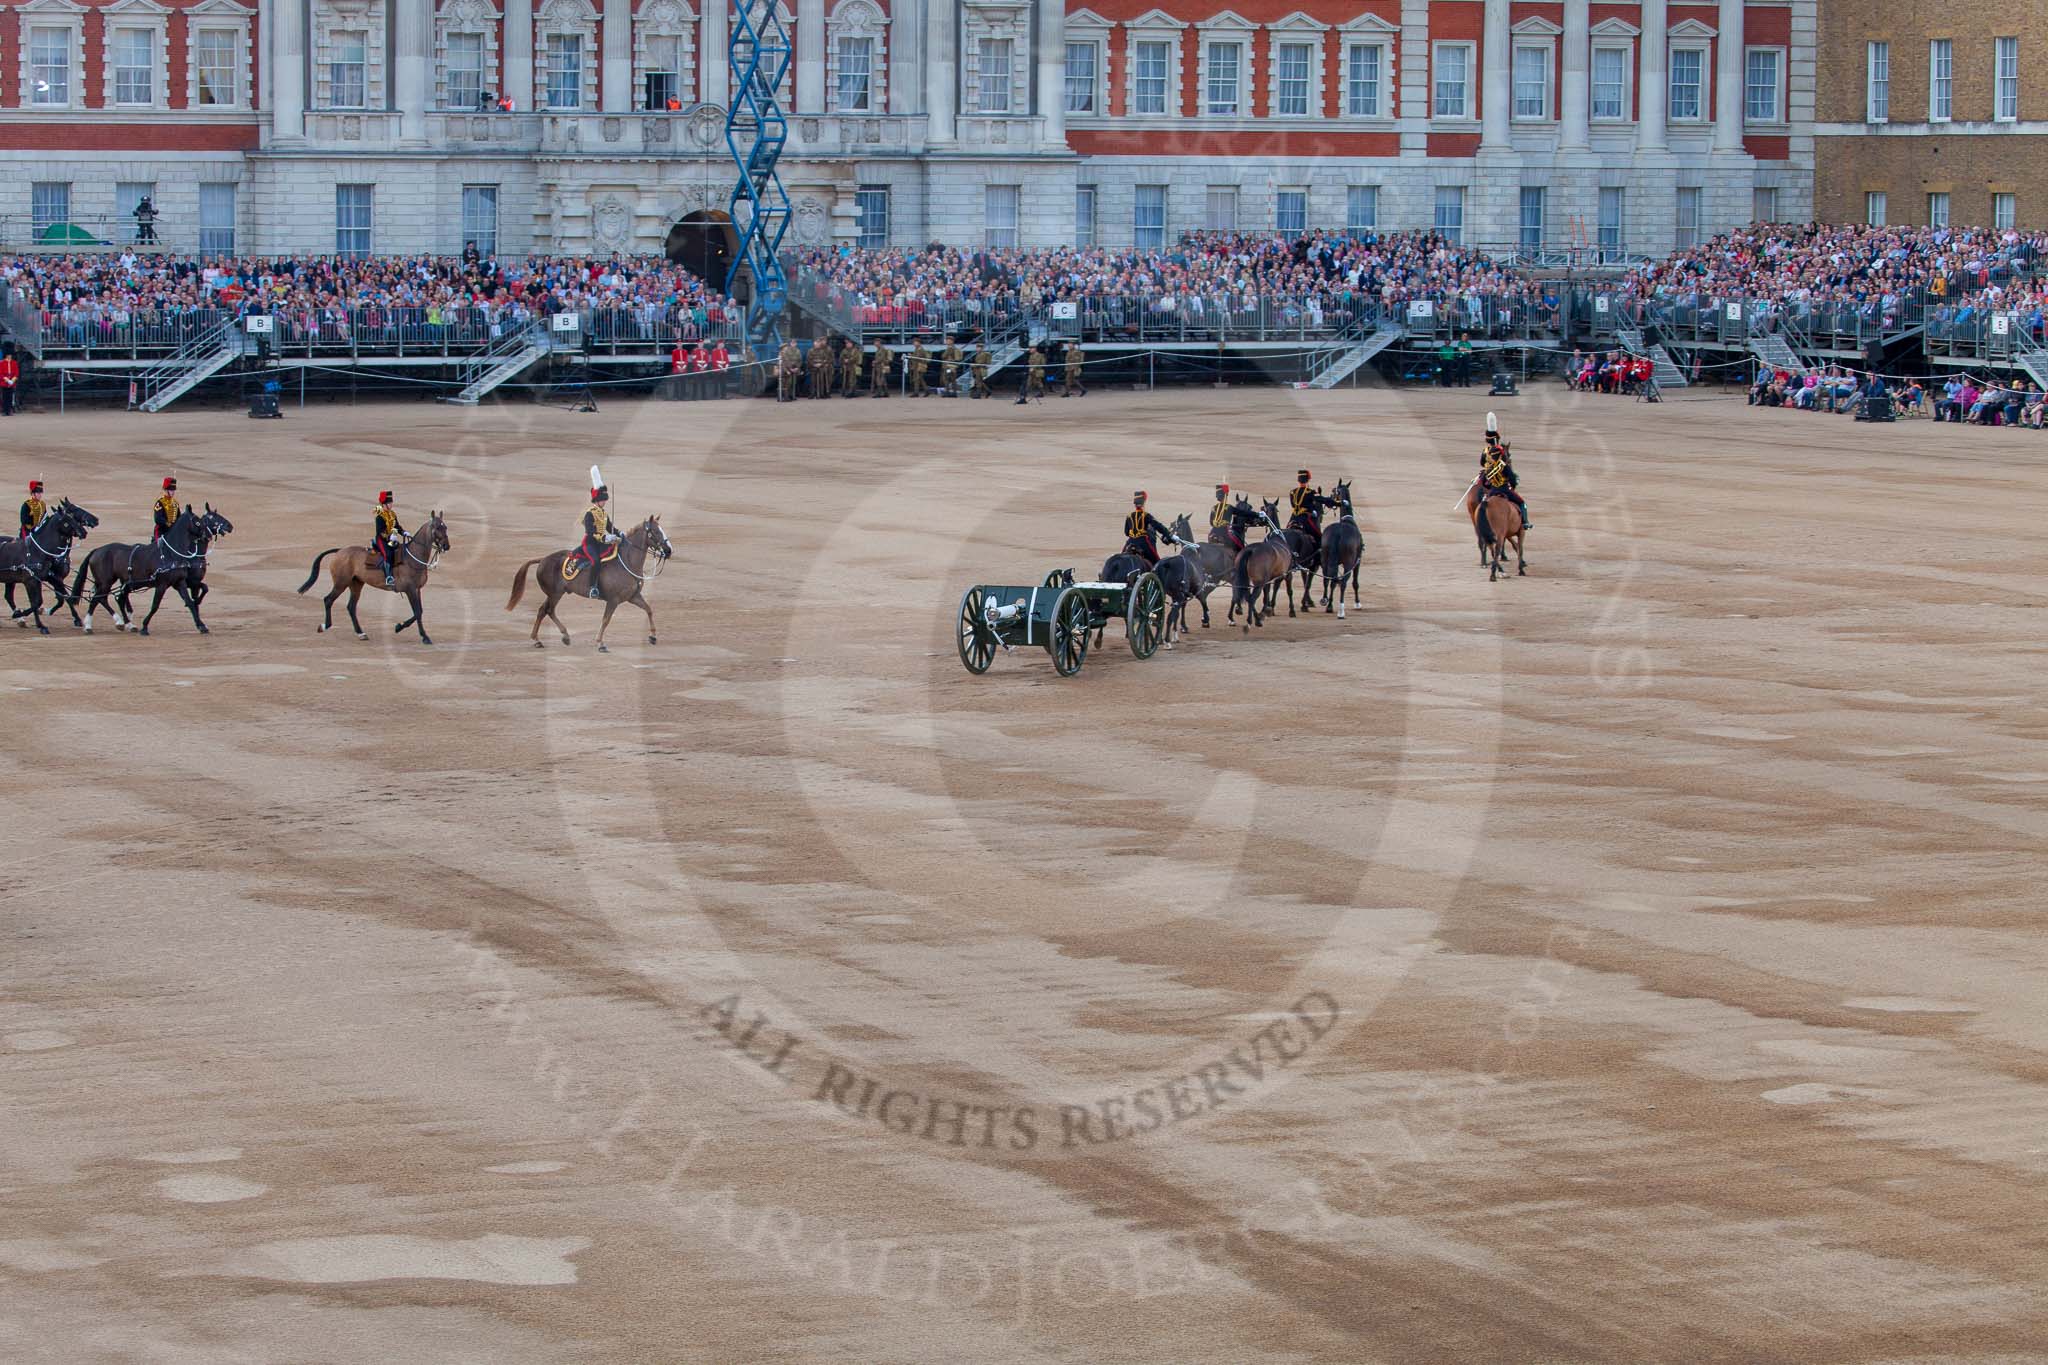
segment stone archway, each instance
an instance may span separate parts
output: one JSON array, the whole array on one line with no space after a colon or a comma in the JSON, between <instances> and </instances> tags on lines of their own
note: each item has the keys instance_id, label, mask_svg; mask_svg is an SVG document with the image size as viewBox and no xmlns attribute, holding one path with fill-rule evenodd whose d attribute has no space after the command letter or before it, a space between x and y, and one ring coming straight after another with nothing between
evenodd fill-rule
<instances>
[{"instance_id":1,"label":"stone archway","mask_svg":"<svg viewBox=\"0 0 2048 1365\"><path fill-rule=\"evenodd\" d=\"M669 229L664 244L666 258L682 266L715 288L722 290L739 250L737 235L728 215L723 210L703 209L686 214ZM744 271L734 285L739 297L744 301L749 281Z\"/></svg>"}]
</instances>

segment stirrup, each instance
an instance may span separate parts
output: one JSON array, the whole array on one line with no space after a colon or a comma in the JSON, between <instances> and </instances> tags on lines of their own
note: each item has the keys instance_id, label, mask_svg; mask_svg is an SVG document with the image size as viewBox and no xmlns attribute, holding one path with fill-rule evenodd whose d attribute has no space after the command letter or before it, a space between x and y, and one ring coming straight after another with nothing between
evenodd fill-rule
<instances>
[{"instance_id":1,"label":"stirrup","mask_svg":"<svg viewBox=\"0 0 2048 1365\"><path fill-rule=\"evenodd\" d=\"M587 595L593 599L598 599L602 597L602 592L599 585L593 582Z\"/></svg>"}]
</instances>

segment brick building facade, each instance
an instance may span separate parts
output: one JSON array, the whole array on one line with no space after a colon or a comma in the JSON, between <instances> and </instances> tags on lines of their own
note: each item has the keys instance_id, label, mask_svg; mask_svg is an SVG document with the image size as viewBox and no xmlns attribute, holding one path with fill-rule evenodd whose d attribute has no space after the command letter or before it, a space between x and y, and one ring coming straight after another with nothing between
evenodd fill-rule
<instances>
[{"instance_id":1,"label":"brick building facade","mask_svg":"<svg viewBox=\"0 0 2048 1365\"><path fill-rule=\"evenodd\" d=\"M1816 111L1816 211L1825 220L1921 225L1942 221L1960 225L2040 225L2048 213L2048 6L1971 0L1828 0L1821 14L1821 50L1832 58L1819 75Z\"/></svg>"},{"instance_id":2,"label":"brick building facade","mask_svg":"<svg viewBox=\"0 0 2048 1365\"><path fill-rule=\"evenodd\" d=\"M787 12L797 58L785 97L791 137L783 162L797 241L1164 244L1189 228L1442 227L1475 244L1579 243L1655 253L1760 216L1801 220L1811 212L1818 0L864 0L793 0ZM152 193L169 246L250 252L454 251L471 238L507 251L660 250L677 225L718 215L731 185L722 124L731 0L0 0L0 238L17 247L61 220L121 230L139 192Z\"/></svg>"}]
</instances>

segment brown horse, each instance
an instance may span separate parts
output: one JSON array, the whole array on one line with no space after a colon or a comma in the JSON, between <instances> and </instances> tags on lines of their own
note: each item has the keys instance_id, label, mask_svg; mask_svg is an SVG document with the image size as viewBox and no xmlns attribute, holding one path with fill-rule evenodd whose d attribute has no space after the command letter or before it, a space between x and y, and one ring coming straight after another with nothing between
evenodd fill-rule
<instances>
[{"instance_id":1,"label":"brown horse","mask_svg":"<svg viewBox=\"0 0 2048 1365\"><path fill-rule=\"evenodd\" d=\"M1286 587L1289 617L1295 616L1292 576L1295 566L1295 555L1287 536L1277 523L1277 503L1265 502L1263 507L1269 532L1267 540L1247 546L1238 556L1233 569L1230 618L1234 618L1240 605L1247 610L1247 622L1243 628L1247 634L1253 625L1263 626L1264 617L1272 611L1281 585Z\"/></svg>"},{"instance_id":2,"label":"brown horse","mask_svg":"<svg viewBox=\"0 0 2048 1365\"><path fill-rule=\"evenodd\" d=\"M1476 480L1463 499L1464 510L1473 524L1479 547L1480 565L1489 570L1489 581L1495 581L1502 575L1505 549L1511 542L1517 558L1517 575L1526 576L1523 549L1525 526L1520 510L1510 499L1498 496L1482 497ZM1480 511L1482 504L1485 510L1483 520Z\"/></svg>"},{"instance_id":3,"label":"brown horse","mask_svg":"<svg viewBox=\"0 0 2048 1365\"><path fill-rule=\"evenodd\" d=\"M562 575L564 562L573 551L563 550L523 563L517 570L506 610L516 609L524 593L528 570L536 565L535 584L545 596L534 621L531 637L537 648L545 646L538 636L541 620L552 619L564 645L571 643L568 632L555 613L556 604L567 594L584 595L593 582L606 605L598 636L598 651L608 652L603 636L619 604L635 604L645 612L649 623L648 644L657 643L653 611L642 595L643 585L658 576L674 548L659 523L659 515L651 515L622 539L617 557L594 566L583 565L578 581L566 584ZM645 571L651 556L652 572Z\"/></svg>"},{"instance_id":4,"label":"brown horse","mask_svg":"<svg viewBox=\"0 0 2048 1365\"><path fill-rule=\"evenodd\" d=\"M348 591L347 611L358 640L368 639L357 616L357 605L365 585L405 595L413 615L394 626L394 633L416 626L422 644L433 643L425 631L421 596L439 556L451 548L443 513L432 511L426 524L412 534L395 555L392 584L385 586L383 562L375 548L364 546L339 547L321 552L313 562L308 578L297 591L304 595L315 583L322 563L329 555L338 555L330 569L331 590L323 600L324 620L317 630L322 633L333 628L331 608L344 590Z\"/></svg>"}]
</instances>

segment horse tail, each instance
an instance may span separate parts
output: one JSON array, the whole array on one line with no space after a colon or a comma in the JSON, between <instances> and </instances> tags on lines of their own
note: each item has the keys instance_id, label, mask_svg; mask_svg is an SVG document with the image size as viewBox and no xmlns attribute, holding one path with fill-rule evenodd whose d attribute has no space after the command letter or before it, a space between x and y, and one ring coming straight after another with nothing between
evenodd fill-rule
<instances>
[{"instance_id":1,"label":"horse tail","mask_svg":"<svg viewBox=\"0 0 2048 1365\"><path fill-rule=\"evenodd\" d=\"M526 584L528 571L533 565L541 563L544 556L524 562L517 570L506 610L510 611L516 608L522 598Z\"/></svg>"},{"instance_id":2,"label":"horse tail","mask_svg":"<svg viewBox=\"0 0 2048 1365\"><path fill-rule=\"evenodd\" d=\"M94 559L110 547L102 546L96 548L82 559L73 583L70 595L74 601L80 600L83 585Z\"/></svg>"},{"instance_id":3,"label":"horse tail","mask_svg":"<svg viewBox=\"0 0 2048 1365\"><path fill-rule=\"evenodd\" d=\"M341 547L335 547L321 552L313 562L308 577L296 591L300 594L304 594L312 587L317 578L321 563L330 555L337 553Z\"/></svg>"}]
</instances>

